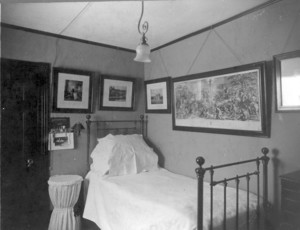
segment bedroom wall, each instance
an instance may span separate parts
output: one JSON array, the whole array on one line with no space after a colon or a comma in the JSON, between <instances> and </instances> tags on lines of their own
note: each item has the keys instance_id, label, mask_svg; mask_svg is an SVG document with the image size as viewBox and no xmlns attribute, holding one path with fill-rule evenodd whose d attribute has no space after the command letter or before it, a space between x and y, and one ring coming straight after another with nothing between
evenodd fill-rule
<instances>
[{"instance_id":1,"label":"bedroom wall","mask_svg":"<svg viewBox=\"0 0 300 230\"><path fill-rule=\"evenodd\" d=\"M123 51L62 39L57 39L53 37L17 30L2 27L1 35L2 51L2 57L5 58L38 62L44 62L51 63L51 67L60 67L91 71L95 72L94 91L94 112L91 118L104 119L137 119L144 111L143 73L143 64L139 63L133 61L134 53ZM134 112L104 111L98 111L98 97L99 90L98 79L101 74L105 74L132 77L137 78L136 108ZM86 172L86 130L82 130L81 135L77 140L77 147L73 150L51 151L50 175L63 174L76 174L84 176ZM86 127L86 114L80 114L52 113L50 117L70 117L71 126L77 122L81 122ZM95 145L94 141L91 145Z\"/></svg>"},{"instance_id":2,"label":"bedroom wall","mask_svg":"<svg viewBox=\"0 0 300 230\"><path fill-rule=\"evenodd\" d=\"M145 64L145 80L160 78L168 76L174 78L182 76L262 61L272 61L274 55L300 49L300 2L296 0L283 0L258 11L244 16L214 29L158 50L151 54L152 64ZM189 176L195 177L196 157L201 155L205 157L207 166L257 157L262 147L269 147L271 160L269 170L270 178L269 188L271 192L271 200L277 207L279 199L278 187L279 183L278 175L300 169L300 113L276 113L274 107L275 97L273 89L271 101L271 138L264 138L180 131L172 131L172 114L149 114L149 138L157 147L164 157L164 166L171 171ZM272 65L268 75L269 80L273 80ZM278 161L278 167L274 167ZM224 173L219 175L223 177Z\"/></svg>"}]
</instances>

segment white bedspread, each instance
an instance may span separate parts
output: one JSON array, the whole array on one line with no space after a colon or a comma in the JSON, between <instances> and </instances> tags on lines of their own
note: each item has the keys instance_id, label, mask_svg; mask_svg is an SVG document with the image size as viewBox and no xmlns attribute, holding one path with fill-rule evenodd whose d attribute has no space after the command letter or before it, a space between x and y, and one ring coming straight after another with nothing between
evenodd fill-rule
<instances>
[{"instance_id":1,"label":"white bedspread","mask_svg":"<svg viewBox=\"0 0 300 230\"><path fill-rule=\"evenodd\" d=\"M197 223L197 181L194 179L175 174L163 169L152 172L145 172L139 174L113 177L101 176L94 172L89 172L87 178L89 181L89 187L83 217L94 222L103 230L192 230L196 229ZM221 225L223 220L223 186L216 186L214 189L214 226ZM236 196L235 189L227 188L227 217L235 217ZM209 224L210 212L209 185L206 183L204 187L204 229L208 229ZM246 193L240 190L240 201L239 212L242 213L246 211ZM250 195L250 206L253 211L256 206L256 196Z\"/></svg>"}]
</instances>

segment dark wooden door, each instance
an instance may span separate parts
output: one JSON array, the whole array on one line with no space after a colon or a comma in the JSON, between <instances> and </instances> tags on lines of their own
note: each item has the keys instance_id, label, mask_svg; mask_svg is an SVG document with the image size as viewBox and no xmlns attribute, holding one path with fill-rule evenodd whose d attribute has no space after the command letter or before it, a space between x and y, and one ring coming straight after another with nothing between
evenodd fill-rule
<instances>
[{"instance_id":1,"label":"dark wooden door","mask_svg":"<svg viewBox=\"0 0 300 230\"><path fill-rule=\"evenodd\" d=\"M1 229L6 230L41 230L46 229L49 221L49 200L47 180L49 179L49 156L47 150L47 131L49 112L49 82L50 68L49 64L43 63L36 63L3 59L1 61Z\"/></svg>"}]
</instances>

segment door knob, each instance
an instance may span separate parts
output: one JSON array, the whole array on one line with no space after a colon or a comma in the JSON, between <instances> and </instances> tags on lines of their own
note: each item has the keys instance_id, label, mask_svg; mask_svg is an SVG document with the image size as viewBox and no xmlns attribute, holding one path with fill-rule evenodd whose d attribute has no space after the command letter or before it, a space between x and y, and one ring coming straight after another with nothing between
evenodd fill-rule
<instances>
[{"instance_id":1,"label":"door knob","mask_svg":"<svg viewBox=\"0 0 300 230\"><path fill-rule=\"evenodd\" d=\"M28 172L30 167L34 164L34 163L33 159L30 159L30 158L26 160L26 171Z\"/></svg>"}]
</instances>

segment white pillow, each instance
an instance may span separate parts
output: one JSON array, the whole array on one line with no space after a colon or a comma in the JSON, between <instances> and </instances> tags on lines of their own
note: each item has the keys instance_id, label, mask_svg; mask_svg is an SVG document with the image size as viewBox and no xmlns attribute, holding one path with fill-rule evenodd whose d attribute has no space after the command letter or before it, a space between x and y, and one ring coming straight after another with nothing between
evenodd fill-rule
<instances>
[{"instance_id":1,"label":"white pillow","mask_svg":"<svg viewBox=\"0 0 300 230\"><path fill-rule=\"evenodd\" d=\"M158 169L158 158L157 154L153 150L153 149L148 146L143 139L142 135L134 134L130 135L118 135L114 136L115 145L112 149L112 152L109 161L109 175L113 176L139 173L145 171L152 171Z\"/></svg>"},{"instance_id":2,"label":"white pillow","mask_svg":"<svg viewBox=\"0 0 300 230\"><path fill-rule=\"evenodd\" d=\"M103 138L98 139L98 143L95 147L91 154L91 157L93 161L90 167L92 171L95 171L103 175L107 174L107 173L109 170L109 166L108 162L111 154L112 153L112 149L114 146L113 135L109 134Z\"/></svg>"}]
</instances>

